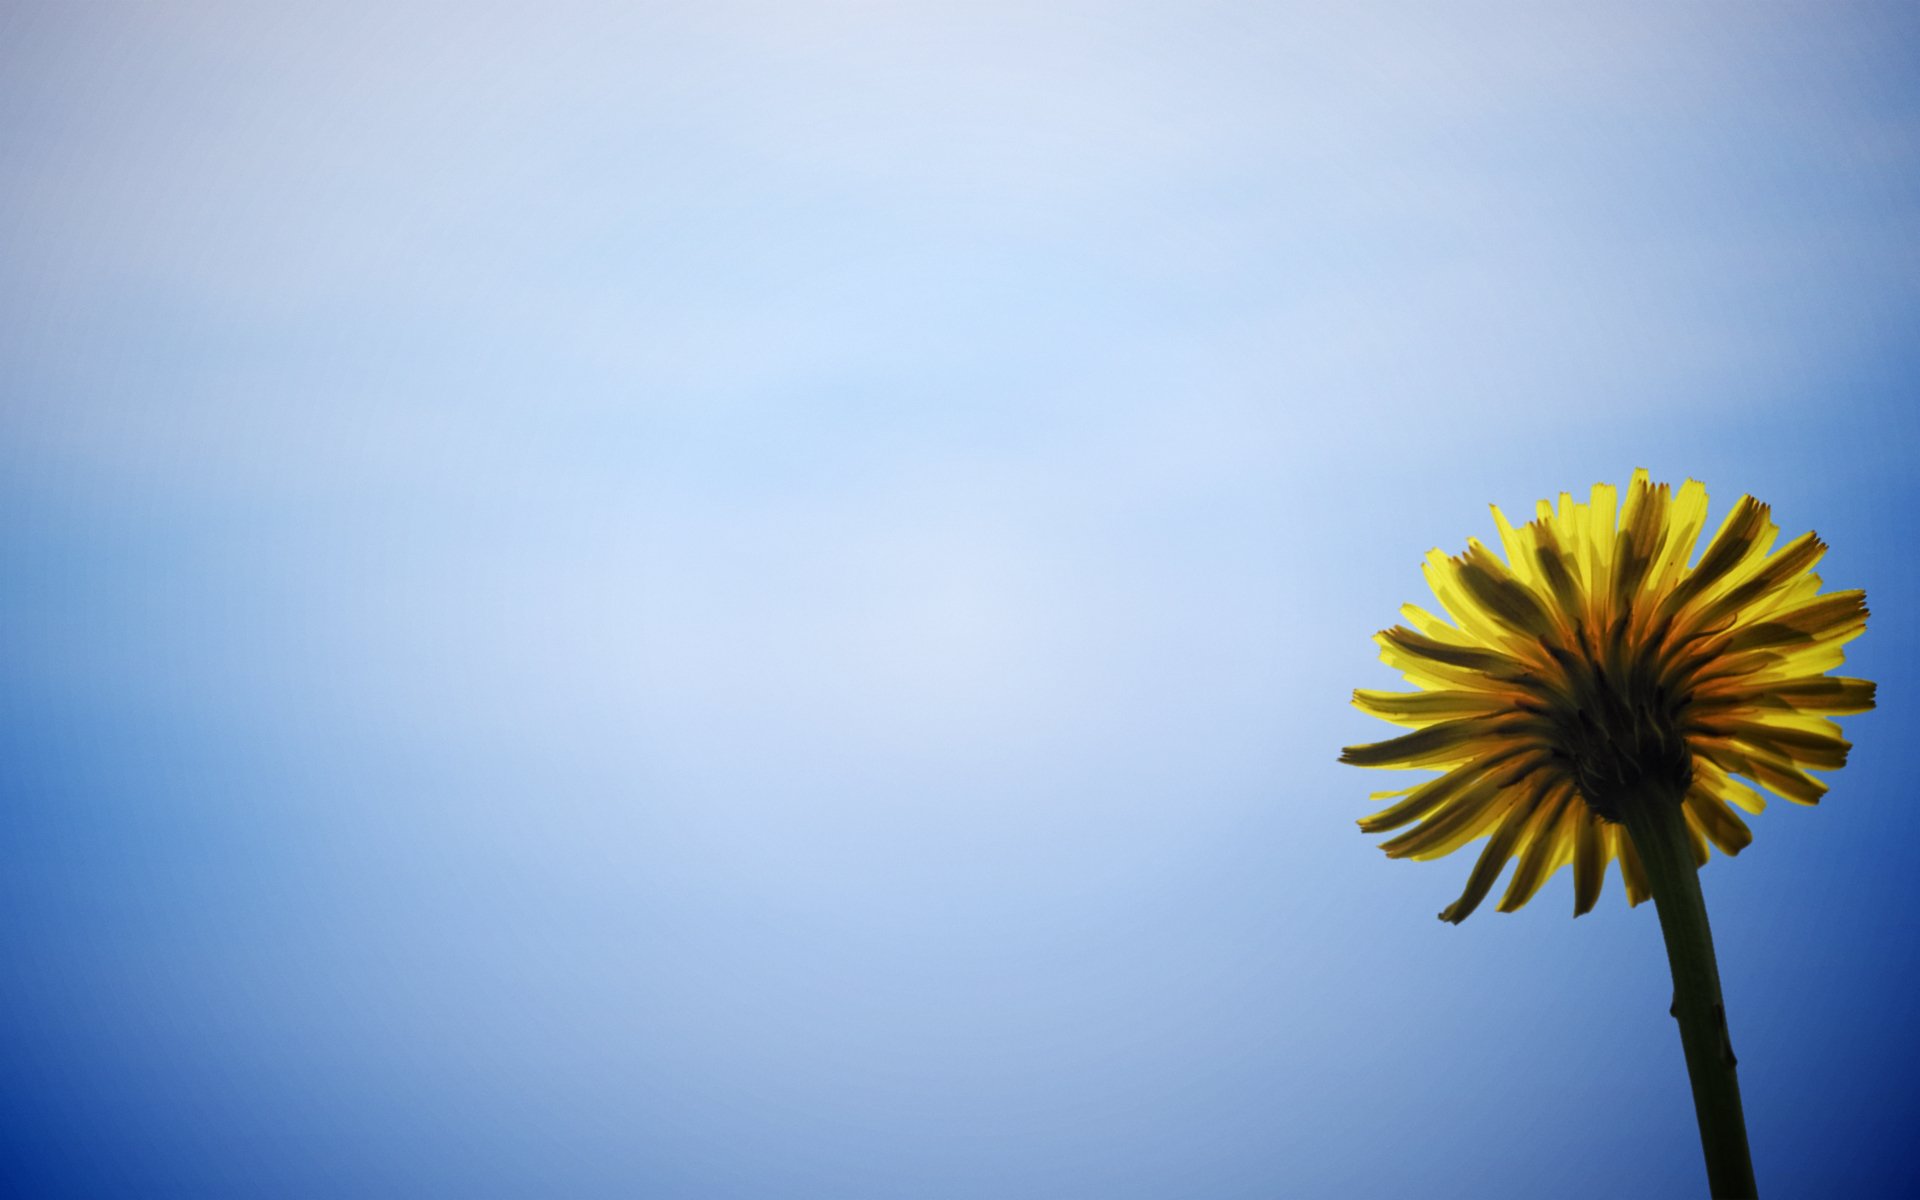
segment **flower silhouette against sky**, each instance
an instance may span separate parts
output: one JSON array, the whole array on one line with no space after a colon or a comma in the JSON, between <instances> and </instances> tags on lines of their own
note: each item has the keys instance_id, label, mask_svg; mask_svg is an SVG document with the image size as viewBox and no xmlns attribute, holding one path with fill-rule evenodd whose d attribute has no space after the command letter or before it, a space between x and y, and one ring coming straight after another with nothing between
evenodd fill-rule
<instances>
[{"instance_id":1,"label":"flower silhouette against sky","mask_svg":"<svg viewBox=\"0 0 1920 1200\"><path fill-rule=\"evenodd\" d=\"M1540 501L1535 520L1517 528L1494 508L1506 560L1472 539L1463 555L1428 554L1427 579L1452 623L1410 604L1401 610L1409 623L1378 634L1383 659L1419 690L1408 693L1356 691L1356 706L1414 730L1385 742L1346 748L1342 760L1369 767L1439 768L1442 775L1407 789L1375 795L1394 804L1359 823L1371 833L1413 826L1382 845L1391 857L1435 858L1486 837L1462 895L1439 916L1458 924L1483 901L1511 860L1519 860L1498 907L1508 912L1526 903L1558 868L1573 863L1575 916L1594 907L1609 863L1618 858L1629 902L1655 899L1674 983L1671 1011L1680 1026L1711 1195L1748 1198L1757 1194L1726 1013L1698 871L1712 848L1736 855L1752 838L1735 808L1758 812L1763 798L1741 778L1794 802L1816 804L1827 788L1809 772L1843 767L1850 747L1832 717L1873 707L1873 683L1827 674L1843 662L1843 644L1864 630L1867 611L1859 590L1822 595L1814 568L1826 548L1811 532L1773 549L1779 533L1765 505L1742 495L1696 562L1690 561L1708 510L1704 487L1691 479L1674 494L1636 470L1618 513L1614 487L1595 484L1589 503Z\"/></svg>"}]
</instances>

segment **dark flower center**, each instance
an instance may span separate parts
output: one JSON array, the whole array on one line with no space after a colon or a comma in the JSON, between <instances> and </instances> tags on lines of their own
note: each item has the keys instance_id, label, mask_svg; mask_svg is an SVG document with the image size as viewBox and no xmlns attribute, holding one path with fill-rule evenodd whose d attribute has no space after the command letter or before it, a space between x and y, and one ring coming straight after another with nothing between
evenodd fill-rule
<instances>
[{"instance_id":1,"label":"dark flower center","mask_svg":"<svg viewBox=\"0 0 1920 1200\"><path fill-rule=\"evenodd\" d=\"M1627 806L1650 803L1678 803L1692 784L1692 752L1680 729L1687 699L1657 675L1651 655L1644 652L1611 655L1613 670L1595 654L1567 651L1557 646L1548 648L1564 672L1572 704L1565 697L1547 707L1555 758L1563 762L1586 804L1604 820L1619 823ZM1616 643L1624 631L1614 630Z\"/></svg>"}]
</instances>

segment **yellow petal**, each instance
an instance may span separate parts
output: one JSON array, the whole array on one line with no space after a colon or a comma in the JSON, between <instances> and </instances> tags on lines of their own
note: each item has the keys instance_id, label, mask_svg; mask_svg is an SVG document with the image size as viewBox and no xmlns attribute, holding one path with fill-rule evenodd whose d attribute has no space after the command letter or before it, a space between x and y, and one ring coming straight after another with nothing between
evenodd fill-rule
<instances>
[{"instance_id":1,"label":"yellow petal","mask_svg":"<svg viewBox=\"0 0 1920 1200\"><path fill-rule=\"evenodd\" d=\"M1512 708L1514 697L1508 693L1450 690L1401 693L1355 689L1352 701L1355 707L1375 717L1405 725L1425 725L1448 719L1475 716L1487 716Z\"/></svg>"},{"instance_id":2,"label":"yellow petal","mask_svg":"<svg viewBox=\"0 0 1920 1200\"><path fill-rule=\"evenodd\" d=\"M1733 778L1709 760L1696 755L1694 766L1696 785L1703 787L1714 795L1751 813L1761 813L1765 807L1765 799L1757 792Z\"/></svg>"},{"instance_id":3,"label":"yellow petal","mask_svg":"<svg viewBox=\"0 0 1920 1200\"><path fill-rule=\"evenodd\" d=\"M1517 789L1502 785L1499 779L1485 779L1471 787L1420 825L1382 843L1380 849L1390 857L1427 861L1448 854L1485 833L1514 803Z\"/></svg>"},{"instance_id":4,"label":"yellow petal","mask_svg":"<svg viewBox=\"0 0 1920 1200\"><path fill-rule=\"evenodd\" d=\"M1800 710L1843 715L1865 712L1874 708L1876 687L1872 681L1848 677L1819 676L1772 685L1770 691L1774 697Z\"/></svg>"},{"instance_id":5,"label":"yellow petal","mask_svg":"<svg viewBox=\"0 0 1920 1200\"><path fill-rule=\"evenodd\" d=\"M1707 626L1750 606L1757 598L1781 588L1811 568L1825 552L1827 546L1811 533L1806 533L1763 562L1753 556L1745 561L1753 566L1741 579L1727 587L1709 604L1705 605L1695 619L1696 625Z\"/></svg>"},{"instance_id":6,"label":"yellow petal","mask_svg":"<svg viewBox=\"0 0 1920 1200\"><path fill-rule=\"evenodd\" d=\"M1398 803L1359 821L1361 828L1369 833L1386 832L1426 816L1512 758L1519 751L1510 751L1505 754L1467 764L1404 791L1374 794L1373 800L1404 796Z\"/></svg>"},{"instance_id":7,"label":"yellow petal","mask_svg":"<svg viewBox=\"0 0 1920 1200\"><path fill-rule=\"evenodd\" d=\"M1734 855L1751 842L1752 834L1743 821L1716 795L1708 790L1697 780L1684 801L1689 817L1703 835L1724 854Z\"/></svg>"},{"instance_id":8,"label":"yellow petal","mask_svg":"<svg viewBox=\"0 0 1920 1200\"><path fill-rule=\"evenodd\" d=\"M1547 608L1535 594L1499 566L1491 553L1474 543L1465 561L1457 564L1457 578L1476 610L1510 634L1518 635L1523 643L1553 633L1555 623Z\"/></svg>"},{"instance_id":9,"label":"yellow petal","mask_svg":"<svg viewBox=\"0 0 1920 1200\"><path fill-rule=\"evenodd\" d=\"M1529 827L1531 820L1551 785L1551 780L1535 785L1508 810L1475 864L1461 896L1438 915L1441 919L1457 925L1475 910L1489 892L1518 846L1522 832Z\"/></svg>"},{"instance_id":10,"label":"yellow petal","mask_svg":"<svg viewBox=\"0 0 1920 1200\"><path fill-rule=\"evenodd\" d=\"M1538 590L1543 590L1544 584L1537 574L1535 563L1535 531L1532 524L1514 527L1497 505L1489 505L1506 559L1515 577L1523 584Z\"/></svg>"},{"instance_id":11,"label":"yellow petal","mask_svg":"<svg viewBox=\"0 0 1920 1200\"><path fill-rule=\"evenodd\" d=\"M1339 761L1359 766L1416 768L1448 765L1482 755L1510 744L1522 724L1509 716L1467 718L1440 722L1382 742L1345 747Z\"/></svg>"},{"instance_id":12,"label":"yellow petal","mask_svg":"<svg viewBox=\"0 0 1920 1200\"><path fill-rule=\"evenodd\" d=\"M1572 860L1575 846L1574 823L1585 810L1584 803L1577 798L1571 785L1563 783L1540 805L1523 836L1519 860L1507 890L1498 906L1499 911L1512 912L1524 905L1559 867Z\"/></svg>"},{"instance_id":13,"label":"yellow petal","mask_svg":"<svg viewBox=\"0 0 1920 1200\"><path fill-rule=\"evenodd\" d=\"M1664 595L1673 588L1687 568L1705 521L1708 505L1707 491L1699 481L1687 479L1671 502L1668 516L1669 534L1660 554L1650 571L1649 592L1655 595Z\"/></svg>"},{"instance_id":14,"label":"yellow petal","mask_svg":"<svg viewBox=\"0 0 1920 1200\"><path fill-rule=\"evenodd\" d=\"M1636 906L1650 897L1650 892L1643 866L1630 837L1623 826L1608 826L1609 836L1621 865L1622 879L1630 906Z\"/></svg>"},{"instance_id":15,"label":"yellow petal","mask_svg":"<svg viewBox=\"0 0 1920 1200\"><path fill-rule=\"evenodd\" d=\"M1844 767L1851 743L1839 736L1837 726L1816 717L1833 728L1833 732L1787 726L1780 723L1733 719L1715 722L1710 726L1701 726L1709 737L1733 739L1751 754L1755 753L1790 764L1824 770L1835 770Z\"/></svg>"},{"instance_id":16,"label":"yellow petal","mask_svg":"<svg viewBox=\"0 0 1920 1200\"><path fill-rule=\"evenodd\" d=\"M1575 828L1575 917L1583 915L1594 907L1603 891L1607 865L1613 853L1605 827L1598 816L1590 810L1584 810Z\"/></svg>"}]
</instances>

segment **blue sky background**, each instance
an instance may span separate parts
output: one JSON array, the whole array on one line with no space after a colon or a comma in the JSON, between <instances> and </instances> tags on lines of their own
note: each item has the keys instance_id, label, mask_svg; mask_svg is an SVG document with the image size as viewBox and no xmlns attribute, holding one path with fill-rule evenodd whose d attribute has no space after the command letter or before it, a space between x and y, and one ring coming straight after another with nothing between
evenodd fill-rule
<instances>
[{"instance_id":1,"label":"blue sky background","mask_svg":"<svg viewBox=\"0 0 1920 1200\"><path fill-rule=\"evenodd\" d=\"M1420 555L1492 532L1486 510L1630 473L1705 480L1720 511L1744 490L1830 541L1829 584L1866 587L1875 616L1849 667L1882 687L1821 810L1772 805L1747 852L1705 870L1761 1185L1776 1196L1913 1191L1920 819L1904 757L1914 725L1920 262L1920 22L1906 6L701 4L525 6L8 4L0 26L0 1164L12 1190L49 1195L850 1197L1697 1196L1705 1187L1654 912L1608 895L1576 923L1564 875L1520 914L1439 924L1471 862L1391 863L1352 825L1384 778L1333 761L1383 728L1345 705L1351 688L1389 684L1368 637L1421 592Z\"/></svg>"}]
</instances>

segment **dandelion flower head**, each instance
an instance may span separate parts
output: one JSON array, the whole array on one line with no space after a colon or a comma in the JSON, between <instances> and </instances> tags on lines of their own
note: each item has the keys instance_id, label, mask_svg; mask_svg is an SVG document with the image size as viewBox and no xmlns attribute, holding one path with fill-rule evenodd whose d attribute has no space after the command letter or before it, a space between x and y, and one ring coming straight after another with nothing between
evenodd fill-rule
<instances>
[{"instance_id":1,"label":"dandelion flower head","mask_svg":"<svg viewBox=\"0 0 1920 1200\"><path fill-rule=\"evenodd\" d=\"M1693 563L1707 511L1705 487L1690 479L1675 492L1635 471L1622 506L1612 485L1594 485L1590 501L1539 502L1535 521L1516 527L1493 508L1505 560L1475 539L1456 557L1430 551L1424 573L1446 617L1407 604L1401 624L1376 635L1382 658L1419 691L1355 691L1355 706L1413 731L1376 744L1347 747L1341 761L1371 767L1439 769L1443 774L1405 790L1376 793L1392 805L1358 823L1371 834L1408 828L1381 844L1389 857L1431 860L1486 837L1463 894L1439 916L1457 924L1482 903L1510 860L1518 860L1498 909L1517 910L1561 867L1573 865L1575 916L1592 909L1616 858L1630 904L1647 898L1647 880L1622 821L1626 805L1682 804L1696 864L1706 862L1710 846L1732 856L1749 843L1752 834L1735 810L1762 811L1763 791L1810 806L1828 789L1811 772L1840 769L1851 746L1832 717L1873 707L1873 683L1827 674L1843 663L1843 644L1864 631L1867 610L1860 590L1823 594L1813 569L1827 547L1811 532L1774 549L1779 533L1767 506L1743 495Z\"/></svg>"}]
</instances>

